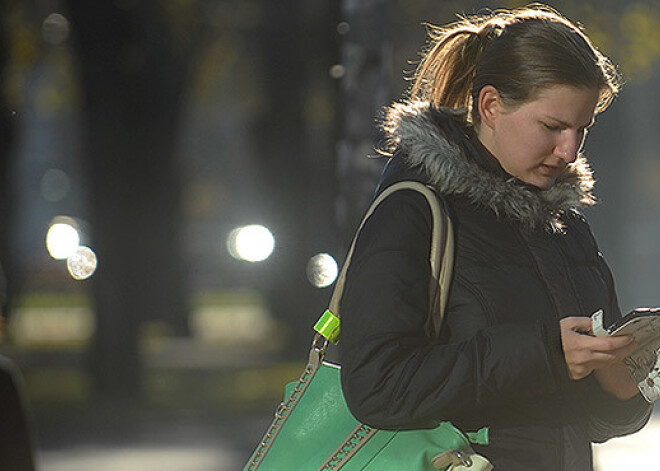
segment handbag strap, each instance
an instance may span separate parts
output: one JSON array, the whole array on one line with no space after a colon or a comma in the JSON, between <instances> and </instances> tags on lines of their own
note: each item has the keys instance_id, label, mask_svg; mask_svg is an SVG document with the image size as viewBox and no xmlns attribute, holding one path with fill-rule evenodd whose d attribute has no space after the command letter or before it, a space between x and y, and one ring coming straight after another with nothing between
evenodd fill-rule
<instances>
[{"instance_id":1,"label":"handbag strap","mask_svg":"<svg viewBox=\"0 0 660 471\"><path fill-rule=\"evenodd\" d=\"M368 209L359 226L353 239L333 292L329 305L329 311L338 318L340 317L339 308L344 289L346 276L360 232L368 219L383 201L394 192L402 190L413 190L422 194L426 199L430 207L432 216L432 232L429 257L431 272L429 310L430 314L427 326L427 333L431 335L439 333L447 301L453 268L454 250L453 233L451 221L444 208L440 203L437 194L429 187L419 182L413 181L402 181L387 187L374 201Z\"/></svg>"}]
</instances>

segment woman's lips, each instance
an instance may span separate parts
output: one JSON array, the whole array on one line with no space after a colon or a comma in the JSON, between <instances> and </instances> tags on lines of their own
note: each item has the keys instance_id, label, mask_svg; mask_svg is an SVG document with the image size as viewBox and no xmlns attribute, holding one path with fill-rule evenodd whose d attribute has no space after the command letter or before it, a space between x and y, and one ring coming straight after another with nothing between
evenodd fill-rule
<instances>
[{"instance_id":1,"label":"woman's lips","mask_svg":"<svg viewBox=\"0 0 660 471\"><path fill-rule=\"evenodd\" d=\"M562 167L549 165L547 164L541 164L540 167L543 173L549 176L557 176L562 171Z\"/></svg>"}]
</instances>

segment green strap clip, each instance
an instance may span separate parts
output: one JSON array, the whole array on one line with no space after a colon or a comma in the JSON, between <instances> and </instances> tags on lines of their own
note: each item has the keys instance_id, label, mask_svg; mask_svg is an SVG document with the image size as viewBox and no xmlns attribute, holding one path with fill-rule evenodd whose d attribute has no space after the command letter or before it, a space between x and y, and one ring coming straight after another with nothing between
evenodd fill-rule
<instances>
[{"instance_id":1,"label":"green strap clip","mask_svg":"<svg viewBox=\"0 0 660 471\"><path fill-rule=\"evenodd\" d=\"M340 327L340 319L327 309L314 326L314 330L334 344L338 342Z\"/></svg>"},{"instance_id":2,"label":"green strap clip","mask_svg":"<svg viewBox=\"0 0 660 471\"><path fill-rule=\"evenodd\" d=\"M488 427L484 427L475 432L467 432L466 434L470 442L474 444L483 445L489 445L489 431Z\"/></svg>"}]
</instances>

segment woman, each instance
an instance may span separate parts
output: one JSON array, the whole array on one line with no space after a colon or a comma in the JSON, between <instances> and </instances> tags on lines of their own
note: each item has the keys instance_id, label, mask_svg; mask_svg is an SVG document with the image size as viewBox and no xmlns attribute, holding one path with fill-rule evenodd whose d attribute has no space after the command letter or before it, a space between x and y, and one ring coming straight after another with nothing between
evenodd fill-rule
<instances>
[{"instance_id":1,"label":"woman","mask_svg":"<svg viewBox=\"0 0 660 471\"><path fill-rule=\"evenodd\" d=\"M396 192L378 207L361 232L347 277L342 306L342 384L349 407L358 419L379 429L430 427L445 419L465 430L490 428L490 445L476 448L500 470L592 470L591 443L638 431L648 420L651 408L641 397L621 361L636 346L630 337L602 338L585 335L591 328L589 315L602 308L607 324L621 316L611 274L579 209L593 203L591 170L580 150L593 117L608 106L618 91L617 73L609 61L594 48L583 32L556 12L536 7L471 18L431 31L432 40L418 68L408 102L392 105L384 122L391 158L381 180L381 189L401 180L418 180L434 187L446 205L454 225L456 251L454 272L444 322L438 335L428 335L430 211L423 197L411 191Z\"/></svg>"}]
</instances>

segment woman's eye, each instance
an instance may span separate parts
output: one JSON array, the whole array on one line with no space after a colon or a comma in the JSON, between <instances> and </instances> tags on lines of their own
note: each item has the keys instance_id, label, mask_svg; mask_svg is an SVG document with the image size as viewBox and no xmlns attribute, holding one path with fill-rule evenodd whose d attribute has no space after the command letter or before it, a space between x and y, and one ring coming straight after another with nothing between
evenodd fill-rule
<instances>
[{"instance_id":1,"label":"woman's eye","mask_svg":"<svg viewBox=\"0 0 660 471\"><path fill-rule=\"evenodd\" d=\"M547 124L548 123L543 123L543 125L547 130L555 132L558 131L562 130L561 129L559 126Z\"/></svg>"}]
</instances>

